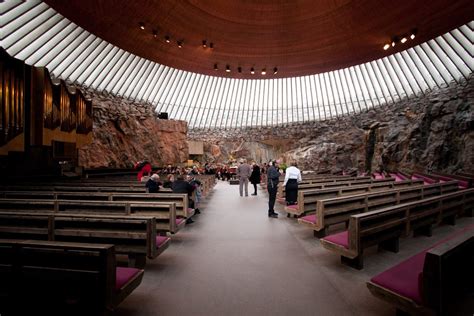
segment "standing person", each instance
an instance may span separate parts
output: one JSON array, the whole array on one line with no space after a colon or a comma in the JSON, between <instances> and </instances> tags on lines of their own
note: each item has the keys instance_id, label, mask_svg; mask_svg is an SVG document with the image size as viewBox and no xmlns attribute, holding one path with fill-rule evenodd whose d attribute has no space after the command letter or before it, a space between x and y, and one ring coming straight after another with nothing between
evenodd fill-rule
<instances>
[{"instance_id":1,"label":"standing person","mask_svg":"<svg viewBox=\"0 0 474 316\"><path fill-rule=\"evenodd\" d=\"M248 196L248 186L249 178L251 174L252 170L250 165L247 164L246 160L243 160L237 169L237 175L239 179L239 191L241 198L243 195L243 189L245 186L245 196Z\"/></svg>"},{"instance_id":2,"label":"standing person","mask_svg":"<svg viewBox=\"0 0 474 316\"><path fill-rule=\"evenodd\" d=\"M285 197L287 205L292 205L296 204L297 200L298 192L298 183L302 181L301 174L300 170L297 167L297 163L290 163L290 167L286 169L285 179L283 184L285 187Z\"/></svg>"},{"instance_id":3,"label":"standing person","mask_svg":"<svg viewBox=\"0 0 474 316\"><path fill-rule=\"evenodd\" d=\"M162 183L160 182L160 178L158 174L154 173L146 183L145 186L147 190L148 193L157 193L159 192L159 188Z\"/></svg>"},{"instance_id":4,"label":"standing person","mask_svg":"<svg viewBox=\"0 0 474 316\"><path fill-rule=\"evenodd\" d=\"M141 161L140 161L135 164L135 170L138 170L137 179L140 182L145 175L148 176L150 176L152 169L152 167L150 163L145 159Z\"/></svg>"},{"instance_id":5,"label":"standing person","mask_svg":"<svg viewBox=\"0 0 474 316\"><path fill-rule=\"evenodd\" d=\"M257 184L259 184L261 179L261 175L260 168L256 163L253 163L252 174L251 172L250 178L249 178L254 187L254 193L251 195L257 195Z\"/></svg>"},{"instance_id":6,"label":"standing person","mask_svg":"<svg viewBox=\"0 0 474 316\"><path fill-rule=\"evenodd\" d=\"M267 188L269 195L269 201L268 216L273 218L277 218L278 214L274 211L274 207L278 188L280 172L279 174L278 170L278 166L276 161L271 161L269 164L267 174Z\"/></svg>"}]
</instances>

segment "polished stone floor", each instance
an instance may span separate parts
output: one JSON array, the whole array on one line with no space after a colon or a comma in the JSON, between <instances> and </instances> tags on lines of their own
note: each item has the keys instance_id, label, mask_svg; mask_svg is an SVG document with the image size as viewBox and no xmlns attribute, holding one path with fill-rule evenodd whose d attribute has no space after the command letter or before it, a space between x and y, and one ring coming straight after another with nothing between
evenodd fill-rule
<instances>
[{"instance_id":1,"label":"polished stone floor","mask_svg":"<svg viewBox=\"0 0 474 316\"><path fill-rule=\"evenodd\" d=\"M461 218L456 226L441 226L434 229L433 237L411 237L400 240L400 253L378 252L374 249L368 249L364 258L365 267L361 272L342 265L337 255L324 249L310 231L297 223L295 219L287 218L282 210L279 219L267 218L267 194L260 189L257 196L239 197L238 186L230 185L226 182L219 182L200 208L203 213L195 217L195 223L187 226L172 238L170 248L157 258L147 263L143 282L116 310L115 315L305 315L395 315L395 310L387 304L373 297L368 291L365 283L371 277L429 246L445 236L474 222L472 218Z\"/></svg>"}]
</instances>

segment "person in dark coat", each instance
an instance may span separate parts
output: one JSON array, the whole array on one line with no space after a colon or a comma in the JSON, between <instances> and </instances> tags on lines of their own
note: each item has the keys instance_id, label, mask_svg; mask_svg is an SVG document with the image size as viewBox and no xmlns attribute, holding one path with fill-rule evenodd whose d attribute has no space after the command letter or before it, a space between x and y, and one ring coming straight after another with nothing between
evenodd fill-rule
<instances>
[{"instance_id":1,"label":"person in dark coat","mask_svg":"<svg viewBox=\"0 0 474 316\"><path fill-rule=\"evenodd\" d=\"M269 203L268 216L273 218L277 218L279 214L275 212L274 209L278 187L280 174L278 170L278 166L276 161L272 161L274 162L270 162L267 173L267 190L269 194Z\"/></svg>"},{"instance_id":2,"label":"person in dark coat","mask_svg":"<svg viewBox=\"0 0 474 316\"><path fill-rule=\"evenodd\" d=\"M254 188L254 193L251 195L257 195L257 184L259 184L260 183L261 175L260 167L255 163L254 162L251 175L249 179L252 184L253 184Z\"/></svg>"},{"instance_id":3,"label":"person in dark coat","mask_svg":"<svg viewBox=\"0 0 474 316\"><path fill-rule=\"evenodd\" d=\"M154 173L146 183L145 185L148 193L157 193L159 192L159 188L162 183L160 182L160 178L158 174Z\"/></svg>"},{"instance_id":4,"label":"person in dark coat","mask_svg":"<svg viewBox=\"0 0 474 316\"><path fill-rule=\"evenodd\" d=\"M179 175L176 180L172 183L172 192L175 193L187 193L188 195L188 203L190 208L194 208L194 202L191 198L195 187L187 181L185 181L183 176ZM187 224L194 223L193 219L189 217L186 221Z\"/></svg>"}]
</instances>

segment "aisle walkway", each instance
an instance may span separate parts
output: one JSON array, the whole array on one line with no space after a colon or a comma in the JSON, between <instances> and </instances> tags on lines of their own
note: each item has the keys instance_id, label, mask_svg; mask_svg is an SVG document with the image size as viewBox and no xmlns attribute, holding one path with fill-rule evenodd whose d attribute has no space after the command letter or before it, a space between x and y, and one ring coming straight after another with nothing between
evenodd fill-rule
<instances>
[{"instance_id":1,"label":"aisle walkway","mask_svg":"<svg viewBox=\"0 0 474 316\"><path fill-rule=\"evenodd\" d=\"M260 189L259 196L239 197L237 187L220 181L202 208L202 214L197 216L194 224L188 226L173 237L171 246L161 256L147 264L143 283L118 308L116 315L338 315L394 315L394 309L371 296L365 285L370 276L400 261L424 245L433 243L434 239L418 238L397 255L392 253L381 253L369 259L364 270L357 271L341 265L338 256L323 249L309 231L296 224L296 220L287 218L281 213L279 219L267 218L267 195Z\"/></svg>"}]
</instances>

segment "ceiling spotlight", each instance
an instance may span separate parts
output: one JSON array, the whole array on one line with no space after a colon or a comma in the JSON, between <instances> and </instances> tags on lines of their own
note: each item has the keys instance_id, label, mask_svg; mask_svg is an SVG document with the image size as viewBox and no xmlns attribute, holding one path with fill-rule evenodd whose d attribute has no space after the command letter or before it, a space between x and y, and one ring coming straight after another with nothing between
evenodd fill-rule
<instances>
[{"instance_id":1,"label":"ceiling spotlight","mask_svg":"<svg viewBox=\"0 0 474 316\"><path fill-rule=\"evenodd\" d=\"M140 29L144 30L145 28L145 24L142 22L140 22L139 25Z\"/></svg>"},{"instance_id":2,"label":"ceiling spotlight","mask_svg":"<svg viewBox=\"0 0 474 316\"><path fill-rule=\"evenodd\" d=\"M401 38L401 43L405 43L407 40L407 36L406 38L405 36Z\"/></svg>"},{"instance_id":3,"label":"ceiling spotlight","mask_svg":"<svg viewBox=\"0 0 474 316\"><path fill-rule=\"evenodd\" d=\"M238 66L240 67L237 68L239 73L243 72L242 71L242 67Z\"/></svg>"},{"instance_id":4,"label":"ceiling spotlight","mask_svg":"<svg viewBox=\"0 0 474 316\"><path fill-rule=\"evenodd\" d=\"M255 74L255 71L253 67L250 69L250 72L252 75Z\"/></svg>"},{"instance_id":5,"label":"ceiling spotlight","mask_svg":"<svg viewBox=\"0 0 474 316\"><path fill-rule=\"evenodd\" d=\"M274 67L273 70L273 74L277 74L278 72L278 71L277 67Z\"/></svg>"},{"instance_id":6,"label":"ceiling spotlight","mask_svg":"<svg viewBox=\"0 0 474 316\"><path fill-rule=\"evenodd\" d=\"M182 48L183 46L183 45L182 41L177 41L178 48Z\"/></svg>"},{"instance_id":7,"label":"ceiling spotlight","mask_svg":"<svg viewBox=\"0 0 474 316\"><path fill-rule=\"evenodd\" d=\"M227 73L231 72L230 67L229 65L226 65L226 72L229 72Z\"/></svg>"},{"instance_id":8,"label":"ceiling spotlight","mask_svg":"<svg viewBox=\"0 0 474 316\"><path fill-rule=\"evenodd\" d=\"M266 75L266 68L263 68L261 72L262 75Z\"/></svg>"},{"instance_id":9,"label":"ceiling spotlight","mask_svg":"<svg viewBox=\"0 0 474 316\"><path fill-rule=\"evenodd\" d=\"M391 46L394 47L396 44L394 40L391 42Z\"/></svg>"},{"instance_id":10,"label":"ceiling spotlight","mask_svg":"<svg viewBox=\"0 0 474 316\"><path fill-rule=\"evenodd\" d=\"M383 48L384 50L388 50L386 49L390 48L390 43L389 45L388 43L384 45Z\"/></svg>"},{"instance_id":11,"label":"ceiling spotlight","mask_svg":"<svg viewBox=\"0 0 474 316\"><path fill-rule=\"evenodd\" d=\"M218 70L218 65L216 64L218 63L214 64L214 70Z\"/></svg>"},{"instance_id":12,"label":"ceiling spotlight","mask_svg":"<svg viewBox=\"0 0 474 316\"><path fill-rule=\"evenodd\" d=\"M214 44L211 42L209 45L209 46L212 50L214 48Z\"/></svg>"},{"instance_id":13,"label":"ceiling spotlight","mask_svg":"<svg viewBox=\"0 0 474 316\"><path fill-rule=\"evenodd\" d=\"M154 38L157 38L158 33L157 30L153 30L152 33Z\"/></svg>"},{"instance_id":14,"label":"ceiling spotlight","mask_svg":"<svg viewBox=\"0 0 474 316\"><path fill-rule=\"evenodd\" d=\"M417 29L412 29L410 37L411 41L412 40L414 39L417 33Z\"/></svg>"},{"instance_id":15,"label":"ceiling spotlight","mask_svg":"<svg viewBox=\"0 0 474 316\"><path fill-rule=\"evenodd\" d=\"M166 43L170 43L170 38L167 34L165 37L165 41Z\"/></svg>"},{"instance_id":16,"label":"ceiling spotlight","mask_svg":"<svg viewBox=\"0 0 474 316\"><path fill-rule=\"evenodd\" d=\"M412 40L415 38L415 34L411 34L410 37L411 41Z\"/></svg>"},{"instance_id":17,"label":"ceiling spotlight","mask_svg":"<svg viewBox=\"0 0 474 316\"><path fill-rule=\"evenodd\" d=\"M202 47L205 48L207 47L207 42L208 41L204 40L202 42Z\"/></svg>"}]
</instances>

